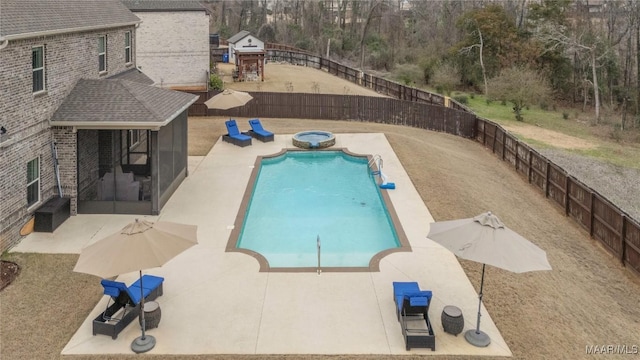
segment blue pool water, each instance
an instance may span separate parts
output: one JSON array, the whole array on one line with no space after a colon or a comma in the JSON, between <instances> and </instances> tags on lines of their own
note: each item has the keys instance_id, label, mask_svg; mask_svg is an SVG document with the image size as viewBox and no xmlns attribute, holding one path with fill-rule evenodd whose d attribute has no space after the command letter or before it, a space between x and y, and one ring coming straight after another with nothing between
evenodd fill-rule
<instances>
[{"instance_id":1,"label":"blue pool water","mask_svg":"<svg viewBox=\"0 0 640 360\"><path fill-rule=\"evenodd\" d=\"M317 235L321 240L321 267L367 267L373 255L383 250L400 247L400 243L377 185L370 173L366 158L352 157L340 151L291 151L277 157L263 158L242 227L237 247L252 250L261 254L268 260L270 267L317 267Z\"/></svg>"}]
</instances>

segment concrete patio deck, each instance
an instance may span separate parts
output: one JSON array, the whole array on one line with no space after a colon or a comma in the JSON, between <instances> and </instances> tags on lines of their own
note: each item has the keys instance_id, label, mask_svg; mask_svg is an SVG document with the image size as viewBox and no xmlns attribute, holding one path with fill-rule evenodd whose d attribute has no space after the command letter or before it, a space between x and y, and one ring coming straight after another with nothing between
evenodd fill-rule
<instances>
[{"instance_id":1,"label":"concrete patio deck","mask_svg":"<svg viewBox=\"0 0 640 360\"><path fill-rule=\"evenodd\" d=\"M413 251L393 253L381 259L379 272L325 273L291 273L259 272L258 260L245 254L225 250L256 156L272 154L291 146L291 135L276 135L274 142L264 143L254 140L252 146L241 148L219 140L206 157L189 157L189 175L163 209L161 215L145 217L151 220L163 220L198 225L199 243L160 268L148 269L142 272L165 277L164 295L157 299L162 311L160 326L147 332L158 340L150 354L300 354L463 355L510 356L511 352L483 305L481 329L493 339L487 348L477 348L467 343L463 335L454 336L443 332L440 317L444 305L455 305L462 309L465 319L465 330L475 328L478 305L478 295L453 254L426 237L433 219L383 134L337 134L335 147L342 147L359 154L380 154L384 160L385 172L396 186L389 194ZM139 215L79 215L70 218L53 233L33 233L21 241L11 252L78 253L85 246L117 231ZM396 318L392 289L392 281L417 281L422 289L434 291L429 313L436 336L436 351L416 348L406 352L400 325ZM63 349L62 354L131 354L130 344L141 332L134 321L115 340L103 335L92 336L91 322L105 307L107 300L104 296ZM137 272L119 276L120 281L131 283L137 278Z\"/></svg>"}]
</instances>

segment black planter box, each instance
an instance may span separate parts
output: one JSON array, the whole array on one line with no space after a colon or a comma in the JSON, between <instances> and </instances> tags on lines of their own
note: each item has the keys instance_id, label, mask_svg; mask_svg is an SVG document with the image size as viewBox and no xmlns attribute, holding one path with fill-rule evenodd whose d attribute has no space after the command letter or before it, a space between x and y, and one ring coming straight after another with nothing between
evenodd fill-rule
<instances>
[{"instance_id":1,"label":"black planter box","mask_svg":"<svg viewBox=\"0 0 640 360\"><path fill-rule=\"evenodd\" d=\"M35 218L34 231L39 232L52 232L61 224L70 217L70 199L66 198L54 197L41 206L35 213Z\"/></svg>"}]
</instances>

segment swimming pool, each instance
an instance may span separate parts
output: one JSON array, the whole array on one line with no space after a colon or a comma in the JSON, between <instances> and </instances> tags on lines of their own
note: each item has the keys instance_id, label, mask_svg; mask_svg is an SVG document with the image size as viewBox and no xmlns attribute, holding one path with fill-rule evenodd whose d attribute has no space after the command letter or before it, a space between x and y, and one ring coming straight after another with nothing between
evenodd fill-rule
<instances>
[{"instance_id":1,"label":"swimming pool","mask_svg":"<svg viewBox=\"0 0 640 360\"><path fill-rule=\"evenodd\" d=\"M256 166L253 183L236 244L237 249L248 250L265 258L270 268L318 268L317 240L319 236L321 245L321 268L369 268L372 259L378 255L401 247L401 242L393 222L393 218L383 195L369 169L367 157L348 154L342 151L288 151L277 156L262 158Z\"/></svg>"}]
</instances>

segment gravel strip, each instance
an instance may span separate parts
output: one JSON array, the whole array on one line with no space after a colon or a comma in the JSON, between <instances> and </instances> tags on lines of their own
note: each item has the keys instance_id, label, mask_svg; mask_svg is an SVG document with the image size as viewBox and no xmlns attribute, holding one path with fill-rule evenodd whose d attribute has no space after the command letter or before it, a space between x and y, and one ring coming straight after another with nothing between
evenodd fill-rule
<instances>
[{"instance_id":1,"label":"gravel strip","mask_svg":"<svg viewBox=\"0 0 640 360\"><path fill-rule=\"evenodd\" d=\"M636 220L640 222L640 170L616 166L599 160L572 153L568 151L560 149L535 149L541 154L563 168L571 175L602 195Z\"/></svg>"}]
</instances>

